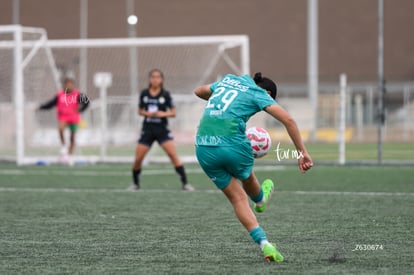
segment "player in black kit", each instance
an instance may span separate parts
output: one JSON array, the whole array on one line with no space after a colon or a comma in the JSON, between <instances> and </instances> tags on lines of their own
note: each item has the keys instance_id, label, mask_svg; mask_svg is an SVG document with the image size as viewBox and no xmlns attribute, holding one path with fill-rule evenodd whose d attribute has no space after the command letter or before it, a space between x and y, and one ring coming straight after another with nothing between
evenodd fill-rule
<instances>
[{"instance_id":1,"label":"player in black kit","mask_svg":"<svg viewBox=\"0 0 414 275\"><path fill-rule=\"evenodd\" d=\"M144 120L143 125L136 149L135 161L132 169L133 179L133 183L129 188L130 191L137 191L140 187L140 176L143 159L151 147L154 141L157 141L162 148L167 154L175 168L176 172L180 177L183 191L193 191L194 189L188 182L184 167L177 154L171 131L168 128L168 117L175 117L176 113L175 107L169 92L164 89L163 84L164 77L162 72L157 69L152 69L149 74L149 88L142 91L139 100L139 115L144 116Z\"/></svg>"}]
</instances>

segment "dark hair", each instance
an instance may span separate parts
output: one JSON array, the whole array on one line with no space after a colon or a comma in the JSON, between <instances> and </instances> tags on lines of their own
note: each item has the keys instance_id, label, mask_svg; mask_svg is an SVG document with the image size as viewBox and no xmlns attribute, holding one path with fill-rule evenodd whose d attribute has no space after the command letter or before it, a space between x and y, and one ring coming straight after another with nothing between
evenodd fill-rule
<instances>
[{"instance_id":1,"label":"dark hair","mask_svg":"<svg viewBox=\"0 0 414 275\"><path fill-rule=\"evenodd\" d=\"M162 92L164 89L163 83L164 79L164 75L163 72L159 69L153 69L151 70L150 71L148 75L149 78L151 78L152 74L158 72L160 74L162 81L160 87ZM148 84L149 89L151 88L151 84L149 81L149 86Z\"/></svg>"},{"instance_id":2,"label":"dark hair","mask_svg":"<svg viewBox=\"0 0 414 275\"><path fill-rule=\"evenodd\" d=\"M261 72L257 72L256 74L255 72L254 78L253 78L256 84L257 85L262 88L266 90L266 91L270 91L270 96L274 99L276 98L277 92L277 87L275 83L270 79L266 77L263 77Z\"/></svg>"},{"instance_id":3,"label":"dark hair","mask_svg":"<svg viewBox=\"0 0 414 275\"><path fill-rule=\"evenodd\" d=\"M69 77L65 77L63 81L64 85L65 84L68 82L70 82L74 84L75 82L73 78Z\"/></svg>"}]
</instances>

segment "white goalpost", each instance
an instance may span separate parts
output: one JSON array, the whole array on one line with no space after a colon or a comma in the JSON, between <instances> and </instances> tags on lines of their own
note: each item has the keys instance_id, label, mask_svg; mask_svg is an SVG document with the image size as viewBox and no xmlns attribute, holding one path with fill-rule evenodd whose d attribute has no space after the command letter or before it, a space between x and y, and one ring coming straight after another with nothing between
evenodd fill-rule
<instances>
[{"instance_id":1,"label":"white goalpost","mask_svg":"<svg viewBox=\"0 0 414 275\"><path fill-rule=\"evenodd\" d=\"M40 28L24 27L17 25L9 25L5 26L0 26L0 61L1 65L0 70L1 79L0 84L0 125L2 133L1 138L1 147L5 148L6 152L2 154L2 157L8 159L15 159L17 164L23 164L25 157L25 138L27 126L25 123L25 101L31 98L25 94L30 89L36 90L49 89L56 89L60 86L58 74L50 49L44 46L47 41L47 35L45 30ZM25 77L33 71L32 78L38 77L38 81L34 84L37 87L25 87L25 81L30 84L30 80ZM29 42L30 47L26 47ZM38 71L42 71L41 76Z\"/></svg>"},{"instance_id":2,"label":"white goalpost","mask_svg":"<svg viewBox=\"0 0 414 275\"><path fill-rule=\"evenodd\" d=\"M191 93L196 86L215 81L226 73L249 74L249 41L246 35L178 37L136 38L56 40L48 40L45 29L12 26L0 26L0 124L2 134L0 138L0 158L15 161L19 164L35 163L39 161L53 162L58 159L60 144L57 131L56 115L53 111L39 112L36 107L52 98L61 87L61 79L68 76L75 78L78 83L82 79L87 79L84 92L90 100L90 106L83 116L77 136L77 148L74 159L80 162L93 162L100 161L129 162L133 160L135 143L141 127L141 119L137 116L138 93L147 86L148 71L156 67L165 73L165 88L170 91L177 107L177 117L170 120L170 127L174 134L178 149L184 160L193 160L193 139L198 121L203 109L204 102L197 100ZM101 98L100 90L94 82L95 75L103 72L111 75L111 84L107 88L105 97ZM130 61L136 64L137 72L136 79L130 79ZM165 160L156 147L149 160ZM88 65L85 73L80 67L83 62L85 57ZM135 61L129 54L132 47L137 53ZM139 90L131 92L135 80ZM103 124L107 129L103 132Z\"/></svg>"},{"instance_id":3,"label":"white goalpost","mask_svg":"<svg viewBox=\"0 0 414 275\"><path fill-rule=\"evenodd\" d=\"M346 136L345 138L346 132L345 134L346 128L346 102L347 104L346 98L347 82L347 78L346 74L342 74L340 75L339 102L339 117L338 142L339 146L338 163L341 165L345 165L346 161Z\"/></svg>"}]
</instances>

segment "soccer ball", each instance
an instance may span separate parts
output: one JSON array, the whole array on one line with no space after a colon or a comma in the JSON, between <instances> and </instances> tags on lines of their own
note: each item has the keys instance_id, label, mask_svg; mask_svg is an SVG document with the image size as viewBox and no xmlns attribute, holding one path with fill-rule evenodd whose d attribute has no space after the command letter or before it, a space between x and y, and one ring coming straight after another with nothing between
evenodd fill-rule
<instances>
[{"instance_id":1,"label":"soccer ball","mask_svg":"<svg viewBox=\"0 0 414 275\"><path fill-rule=\"evenodd\" d=\"M271 146L271 141L269 133L264 129L259 127L252 127L248 129L247 129L246 133L247 137L250 141L252 150L253 150L253 154L255 158L260 158L266 155L268 152Z\"/></svg>"}]
</instances>

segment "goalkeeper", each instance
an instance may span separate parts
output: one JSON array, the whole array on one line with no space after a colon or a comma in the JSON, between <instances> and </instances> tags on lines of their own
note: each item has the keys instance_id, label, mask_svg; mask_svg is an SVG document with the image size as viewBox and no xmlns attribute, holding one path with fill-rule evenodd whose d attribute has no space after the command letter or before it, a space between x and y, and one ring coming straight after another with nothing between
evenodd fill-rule
<instances>
[{"instance_id":1,"label":"goalkeeper","mask_svg":"<svg viewBox=\"0 0 414 275\"><path fill-rule=\"evenodd\" d=\"M274 245L269 242L264 231L259 225L257 220L249 205L247 195L255 204L255 212L263 212L274 189L274 184L270 179L265 180L261 186L252 170L254 163L253 153L248 139L245 134L246 121L256 113L263 110L284 124L297 150L301 152L302 156L298 161L299 170L304 173L314 165L303 143L296 123L286 111L276 103L275 99L277 92L276 84L270 79L262 77L261 73L256 73L253 79L247 75L239 76L227 75L219 81L212 84L199 87L194 91L197 96L208 101L201 119L196 137L196 156L203 170L230 201L239 220L249 233L253 240L260 246L266 260L271 261L282 262L284 258ZM238 180L242 181L242 186L238 185Z\"/></svg>"},{"instance_id":2,"label":"goalkeeper","mask_svg":"<svg viewBox=\"0 0 414 275\"><path fill-rule=\"evenodd\" d=\"M89 101L86 95L75 89L75 85L74 80L70 78L66 78L64 81L64 89L57 92L56 96L49 101L39 106L39 110L47 110L56 107L59 134L62 147L61 152L62 157L66 157L67 154L72 155L74 151L75 145L76 132L80 121L80 113L86 110L89 104ZM70 131L70 140L69 149L66 146L64 131L68 127Z\"/></svg>"}]
</instances>

